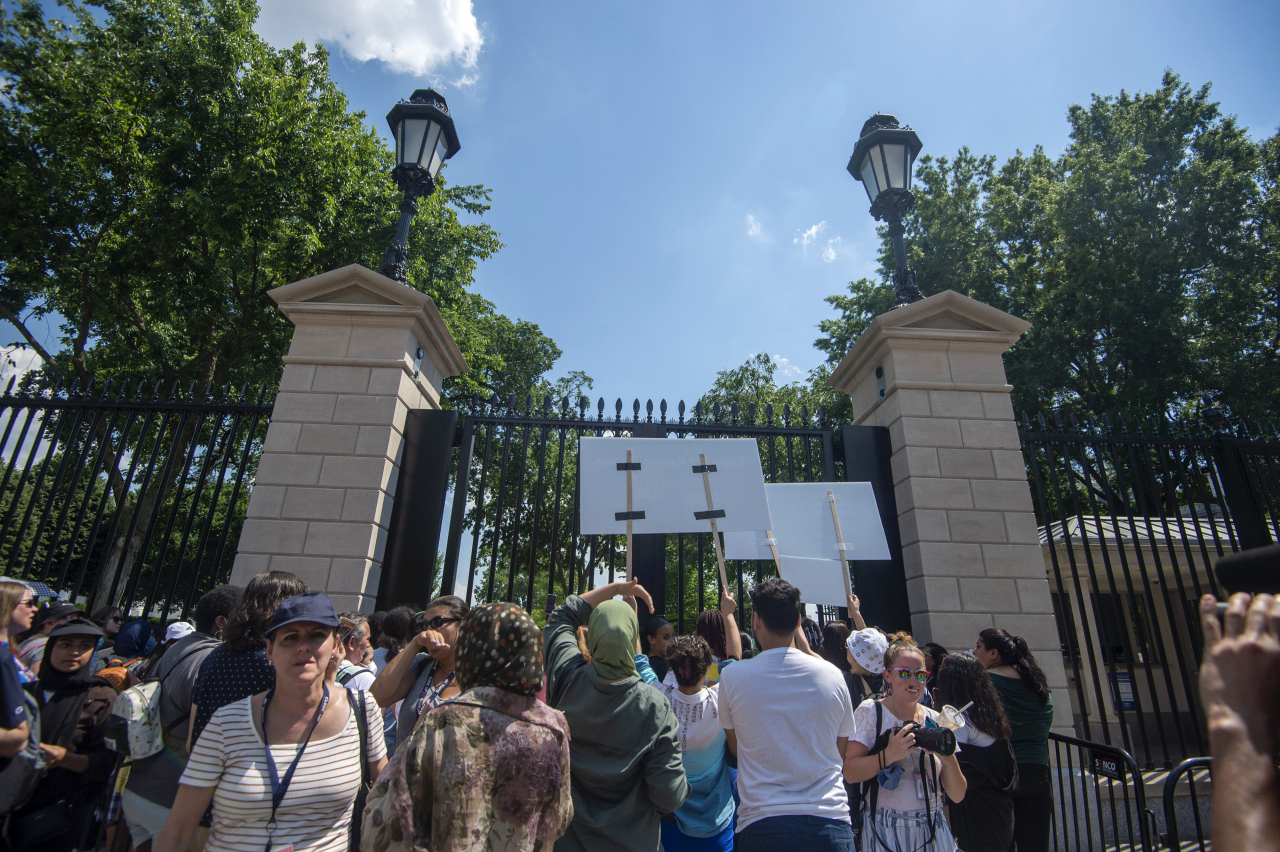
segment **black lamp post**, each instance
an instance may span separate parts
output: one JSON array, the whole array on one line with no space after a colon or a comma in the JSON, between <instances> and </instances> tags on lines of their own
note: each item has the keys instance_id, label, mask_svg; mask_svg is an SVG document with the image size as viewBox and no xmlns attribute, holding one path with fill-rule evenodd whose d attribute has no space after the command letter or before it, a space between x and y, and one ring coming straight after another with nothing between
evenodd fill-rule
<instances>
[{"instance_id":1,"label":"black lamp post","mask_svg":"<svg viewBox=\"0 0 1280 852\"><path fill-rule=\"evenodd\" d=\"M872 204L870 211L875 219L887 222L889 235L893 243L896 269L894 278L895 308L910 304L923 298L917 285L915 271L906 262L902 217L914 206L915 198L910 189L914 159L923 146L916 133L908 127L900 127L894 115L875 114L865 123L847 168L854 178L862 182Z\"/></svg>"},{"instance_id":2,"label":"black lamp post","mask_svg":"<svg viewBox=\"0 0 1280 852\"><path fill-rule=\"evenodd\" d=\"M410 224L418 209L418 199L432 194L435 189L435 179L444 161L452 157L460 148L457 134L444 97L430 88L415 91L408 102L402 101L396 104L386 117L395 139L396 163L392 176L405 195L400 207L400 218L394 243L387 249L380 274L406 284L406 268L408 253L407 239Z\"/></svg>"}]
</instances>

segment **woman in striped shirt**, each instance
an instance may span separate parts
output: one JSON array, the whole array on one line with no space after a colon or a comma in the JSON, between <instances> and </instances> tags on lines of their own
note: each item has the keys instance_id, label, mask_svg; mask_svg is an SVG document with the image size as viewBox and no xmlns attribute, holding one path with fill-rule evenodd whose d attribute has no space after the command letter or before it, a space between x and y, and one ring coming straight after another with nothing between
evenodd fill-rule
<instances>
[{"instance_id":1,"label":"woman in striped shirt","mask_svg":"<svg viewBox=\"0 0 1280 852\"><path fill-rule=\"evenodd\" d=\"M268 629L268 658L275 670L275 688L219 708L201 734L182 777L171 814L160 837L156 852L185 852L203 813L212 801L214 818L206 852L346 852L353 806L361 784L361 726L366 730L364 752L371 778L376 778L387 762L379 710L373 699L365 697L366 725L357 724L357 694L327 685L325 675L337 652L339 621L327 594L309 593L287 599L280 605Z\"/></svg>"}]
</instances>

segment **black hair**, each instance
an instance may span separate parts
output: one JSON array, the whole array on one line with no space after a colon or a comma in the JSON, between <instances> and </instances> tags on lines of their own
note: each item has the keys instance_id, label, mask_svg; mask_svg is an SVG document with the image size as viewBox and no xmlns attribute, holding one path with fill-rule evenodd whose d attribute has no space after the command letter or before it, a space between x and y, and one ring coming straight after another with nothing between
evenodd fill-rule
<instances>
[{"instance_id":1,"label":"black hair","mask_svg":"<svg viewBox=\"0 0 1280 852\"><path fill-rule=\"evenodd\" d=\"M979 730L997 739L1011 737L1011 728L1005 711L993 684L981 662L967 652L953 654L948 654L937 674L937 683L933 694L936 710L947 704L959 709L972 702L972 706L966 711L969 721Z\"/></svg>"},{"instance_id":2,"label":"black hair","mask_svg":"<svg viewBox=\"0 0 1280 852\"><path fill-rule=\"evenodd\" d=\"M847 656L847 640L850 634L849 628L843 621L829 621L822 627L822 644L819 652L823 658L843 671L852 671Z\"/></svg>"},{"instance_id":3,"label":"black hair","mask_svg":"<svg viewBox=\"0 0 1280 852\"><path fill-rule=\"evenodd\" d=\"M105 626L108 621L114 617L124 617L125 613L123 609L117 606L102 606L92 614L92 620L96 622L101 626Z\"/></svg>"},{"instance_id":4,"label":"black hair","mask_svg":"<svg viewBox=\"0 0 1280 852\"><path fill-rule=\"evenodd\" d=\"M396 650L401 646L407 643L413 634L414 612L409 606L399 606L387 612L382 622L382 633L380 639L380 646L389 650Z\"/></svg>"},{"instance_id":5,"label":"black hair","mask_svg":"<svg viewBox=\"0 0 1280 852\"><path fill-rule=\"evenodd\" d=\"M822 635L816 621L806 616L801 619L801 626L811 650L816 653L821 653L822 647Z\"/></svg>"},{"instance_id":6,"label":"black hair","mask_svg":"<svg viewBox=\"0 0 1280 852\"><path fill-rule=\"evenodd\" d=\"M371 644L375 647L378 647L381 641L383 632L383 624L389 612L380 610L369 615L367 619L369 630L369 636Z\"/></svg>"},{"instance_id":7,"label":"black hair","mask_svg":"<svg viewBox=\"0 0 1280 852\"><path fill-rule=\"evenodd\" d=\"M425 618L425 612L435 608L441 608L445 610L448 617L459 619L465 618L470 609L469 605L460 597L453 595L445 595L432 600L419 614L414 616L414 628L419 631L423 629L420 624Z\"/></svg>"},{"instance_id":8,"label":"black hair","mask_svg":"<svg viewBox=\"0 0 1280 852\"><path fill-rule=\"evenodd\" d=\"M643 651L647 654L651 653L650 646L650 639L665 627L671 627L670 621L659 615L655 615L650 618L641 634L641 640L643 647Z\"/></svg>"},{"instance_id":9,"label":"black hair","mask_svg":"<svg viewBox=\"0 0 1280 852\"><path fill-rule=\"evenodd\" d=\"M727 657L727 638L726 623L720 609L704 611L698 615L695 625L695 635L699 636L704 639L716 657L723 659Z\"/></svg>"},{"instance_id":10,"label":"black hair","mask_svg":"<svg viewBox=\"0 0 1280 852\"><path fill-rule=\"evenodd\" d=\"M243 599L245 591L241 586L224 585L213 588L200 597L194 609L194 617L195 627L198 632L211 636L216 632L216 619L221 616L228 621Z\"/></svg>"},{"instance_id":11,"label":"black hair","mask_svg":"<svg viewBox=\"0 0 1280 852\"><path fill-rule=\"evenodd\" d=\"M235 653L245 653L266 646L267 639L265 631L280 604L287 599L307 592L308 588L295 574L283 571L269 571L256 574L246 585L242 599L230 615L224 634L228 649Z\"/></svg>"},{"instance_id":12,"label":"black hair","mask_svg":"<svg viewBox=\"0 0 1280 852\"><path fill-rule=\"evenodd\" d=\"M923 649L926 655L927 660L935 670L939 669L942 663L948 655L948 651L938 643L932 642L924 644Z\"/></svg>"},{"instance_id":13,"label":"black hair","mask_svg":"<svg viewBox=\"0 0 1280 852\"><path fill-rule=\"evenodd\" d=\"M749 593L753 611L760 619L766 629L772 633L779 635L789 635L796 627L799 622L802 610L799 589L781 578L770 578L757 584Z\"/></svg>"},{"instance_id":14,"label":"black hair","mask_svg":"<svg viewBox=\"0 0 1280 852\"><path fill-rule=\"evenodd\" d=\"M1022 637L1013 635L1001 628L989 628L981 631L979 637L987 649L994 650L998 653L1002 664L1012 666L1019 674L1026 687L1036 695L1042 707L1047 705L1050 693L1047 683L1047 678L1039 667L1026 642Z\"/></svg>"},{"instance_id":15,"label":"black hair","mask_svg":"<svg viewBox=\"0 0 1280 852\"><path fill-rule=\"evenodd\" d=\"M668 662L678 684L685 687L696 685L706 674L712 662L712 650L708 644L700 635L674 637L668 651Z\"/></svg>"},{"instance_id":16,"label":"black hair","mask_svg":"<svg viewBox=\"0 0 1280 852\"><path fill-rule=\"evenodd\" d=\"M752 659L755 654L755 647L750 636L745 632L739 632L742 648L742 659Z\"/></svg>"}]
</instances>

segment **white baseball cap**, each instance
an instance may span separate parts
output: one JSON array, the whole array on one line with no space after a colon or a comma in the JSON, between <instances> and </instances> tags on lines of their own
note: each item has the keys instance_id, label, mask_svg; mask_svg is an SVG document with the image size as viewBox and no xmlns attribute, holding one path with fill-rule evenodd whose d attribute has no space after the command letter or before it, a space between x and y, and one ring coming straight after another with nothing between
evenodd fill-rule
<instances>
[{"instance_id":1,"label":"white baseball cap","mask_svg":"<svg viewBox=\"0 0 1280 852\"><path fill-rule=\"evenodd\" d=\"M165 635L165 641L167 642L179 640L188 636L195 632L195 628L189 623L185 622L174 622L167 627Z\"/></svg>"},{"instance_id":2,"label":"white baseball cap","mask_svg":"<svg viewBox=\"0 0 1280 852\"><path fill-rule=\"evenodd\" d=\"M876 675L884 673L884 655L888 647L888 639L886 635L876 628L866 628L852 633L847 640L847 648L857 663L869 672Z\"/></svg>"}]
</instances>

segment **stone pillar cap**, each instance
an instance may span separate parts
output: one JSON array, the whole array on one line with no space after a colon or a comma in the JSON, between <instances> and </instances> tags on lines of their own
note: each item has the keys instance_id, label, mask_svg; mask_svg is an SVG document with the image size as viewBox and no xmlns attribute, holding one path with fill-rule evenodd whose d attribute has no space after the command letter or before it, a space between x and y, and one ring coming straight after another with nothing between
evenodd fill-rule
<instances>
[{"instance_id":1,"label":"stone pillar cap","mask_svg":"<svg viewBox=\"0 0 1280 852\"><path fill-rule=\"evenodd\" d=\"M269 290L268 294L294 324L307 323L326 325L362 324L361 318L370 324L409 324L425 349L432 350L444 377L458 375L470 369L430 296L357 264L352 264Z\"/></svg>"},{"instance_id":2,"label":"stone pillar cap","mask_svg":"<svg viewBox=\"0 0 1280 852\"><path fill-rule=\"evenodd\" d=\"M943 341L964 341L971 344L996 346L1002 352L1015 343L1031 326L1029 322L952 290L947 290L906 306L894 309L875 318L864 331L825 383L838 389L849 386L882 355L882 346L875 344L890 339L915 342L933 348Z\"/></svg>"}]
</instances>

